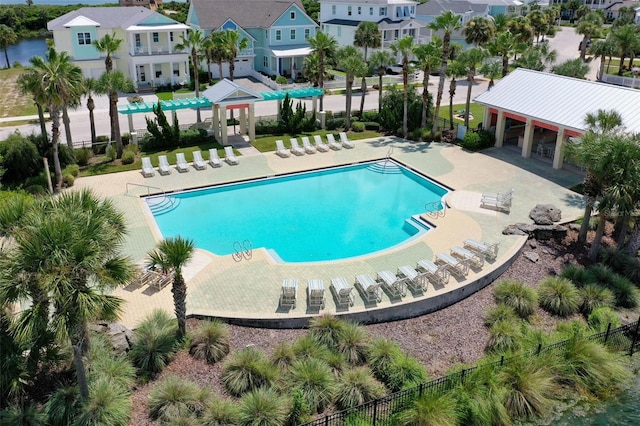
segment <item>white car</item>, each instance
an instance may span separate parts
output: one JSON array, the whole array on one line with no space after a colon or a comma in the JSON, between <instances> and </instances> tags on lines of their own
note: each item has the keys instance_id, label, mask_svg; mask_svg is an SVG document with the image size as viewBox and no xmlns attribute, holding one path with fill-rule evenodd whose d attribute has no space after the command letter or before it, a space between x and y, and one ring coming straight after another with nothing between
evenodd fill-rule
<instances>
[{"instance_id":1,"label":"white car","mask_svg":"<svg viewBox=\"0 0 640 426\"><path fill-rule=\"evenodd\" d=\"M392 75L394 75L401 74L403 70L403 65L401 64L395 64L387 67L386 73Z\"/></svg>"}]
</instances>

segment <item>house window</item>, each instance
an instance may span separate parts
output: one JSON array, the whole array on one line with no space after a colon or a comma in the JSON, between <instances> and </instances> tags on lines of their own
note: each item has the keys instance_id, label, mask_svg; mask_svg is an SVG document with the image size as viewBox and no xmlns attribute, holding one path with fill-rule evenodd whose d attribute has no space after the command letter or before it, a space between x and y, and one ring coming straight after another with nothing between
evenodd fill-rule
<instances>
[{"instance_id":1,"label":"house window","mask_svg":"<svg viewBox=\"0 0 640 426\"><path fill-rule=\"evenodd\" d=\"M348 6L348 16L351 16L352 14L352 6Z\"/></svg>"},{"instance_id":2,"label":"house window","mask_svg":"<svg viewBox=\"0 0 640 426\"><path fill-rule=\"evenodd\" d=\"M169 33L170 39L171 43L172 42L174 41L174 37L173 32L171 32Z\"/></svg>"},{"instance_id":3,"label":"house window","mask_svg":"<svg viewBox=\"0 0 640 426\"><path fill-rule=\"evenodd\" d=\"M295 40L296 36L296 31L295 29L291 29L290 32L290 38L291 40Z\"/></svg>"},{"instance_id":4,"label":"house window","mask_svg":"<svg viewBox=\"0 0 640 426\"><path fill-rule=\"evenodd\" d=\"M383 30L382 35L383 40L386 40L387 38L387 31L385 30Z\"/></svg>"},{"instance_id":5,"label":"house window","mask_svg":"<svg viewBox=\"0 0 640 426\"><path fill-rule=\"evenodd\" d=\"M396 10L396 17L401 17L402 15L402 9L401 7L397 7Z\"/></svg>"},{"instance_id":6,"label":"house window","mask_svg":"<svg viewBox=\"0 0 640 426\"><path fill-rule=\"evenodd\" d=\"M336 13L336 5L332 5L332 15L335 15Z\"/></svg>"},{"instance_id":7,"label":"house window","mask_svg":"<svg viewBox=\"0 0 640 426\"><path fill-rule=\"evenodd\" d=\"M379 16L386 16L387 14L387 8L385 7L381 7L379 10Z\"/></svg>"},{"instance_id":8,"label":"house window","mask_svg":"<svg viewBox=\"0 0 640 426\"><path fill-rule=\"evenodd\" d=\"M269 38L269 34L268 30L265 30L265 39L268 39Z\"/></svg>"},{"instance_id":9,"label":"house window","mask_svg":"<svg viewBox=\"0 0 640 426\"><path fill-rule=\"evenodd\" d=\"M414 16L415 10L415 6L411 6L410 12L412 16L413 14Z\"/></svg>"},{"instance_id":10,"label":"house window","mask_svg":"<svg viewBox=\"0 0 640 426\"><path fill-rule=\"evenodd\" d=\"M337 28L337 35L340 36L342 35L342 28L343 27L339 26Z\"/></svg>"},{"instance_id":11,"label":"house window","mask_svg":"<svg viewBox=\"0 0 640 426\"><path fill-rule=\"evenodd\" d=\"M394 39L397 40L399 35L399 30L395 29L397 30L394 30Z\"/></svg>"},{"instance_id":12,"label":"house window","mask_svg":"<svg viewBox=\"0 0 640 426\"><path fill-rule=\"evenodd\" d=\"M135 34L135 41L136 47L140 48L141 46L141 39L140 34Z\"/></svg>"},{"instance_id":13,"label":"house window","mask_svg":"<svg viewBox=\"0 0 640 426\"><path fill-rule=\"evenodd\" d=\"M310 29L308 28L307 27L304 31L304 35L305 39L311 38L310 37Z\"/></svg>"},{"instance_id":14,"label":"house window","mask_svg":"<svg viewBox=\"0 0 640 426\"><path fill-rule=\"evenodd\" d=\"M361 9L363 9L359 6L358 5L357 12L358 10L358 15L361 15Z\"/></svg>"},{"instance_id":15,"label":"house window","mask_svg":"<svg viewBox=\"0 0 640 426\"><path fill-rule=\"evenodd\" d=\"M404 8L404 16L407 17L409 16L409 8L410 7L406 6Z\"/></svg>"},{"instance_id":16,"label":"house window","mask_svg":"<svg viewBox=\"0 0 640 426\"><path fill-rule=\"evenodd\" d=\"M291 11L290 14L290 18L291 20L295 20L296 15L295 12L296 11Z\"/></svg>"},{"instance_id":17,"label":"house window","mask_svg":"<svg viewBox=\"0 0 640 426\"><path fill-rule=\"evenodd\" d=\"M154 32L152 33L153 41L154 43L158 43L159 41L159 34L158 32Z\"/></svg>"},{"instance_id":18,"label":"house window","mask_svg":"<svg viewBox=\"0 0 640 426\"><path fill-rule=\"evenodd\" d=\"M373 16L374 10L373 6L372 8L371 6L369 9L369 15Z\"/></svg>"},{"instance_id":19,"label":"house window","mask_svg":"<svg viewBox=\"0 0 640 426\"><path fill-rule=\"evenodd\" d=\"M267 56L263 56L263 66L268 69L269 67L269 60Z\"/></svg>"},{"instance_id":20,"label":"house window","mask_svg":"<svg viewBox=\"0 0 640 426\"><path fill-rule=\"evenodd\" d=\"M281 40L281 30L276 30L276 40L279 41Z\"/></svg>"},{"instance_id":21,"label":"house window","mask_svg":"<svg viewBox=\"0 0 640 426\"><path fill-rule=\"evenodd\" d=\"M91 43L91 34L87 32L83 33L79 33L77 34L78 38L78 44L83 45L90 45Z\"/></svg>"}]
</instances>

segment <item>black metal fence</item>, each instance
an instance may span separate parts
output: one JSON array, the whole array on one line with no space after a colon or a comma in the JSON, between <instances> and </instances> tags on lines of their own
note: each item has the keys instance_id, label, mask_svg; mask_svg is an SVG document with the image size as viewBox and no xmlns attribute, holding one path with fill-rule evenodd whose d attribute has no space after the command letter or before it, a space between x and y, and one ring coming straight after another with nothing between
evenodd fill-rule
<instances>
[{"instance_id":1,"label":"black metal fence","mask_svg":"<svg viewBox=\"0 0 640 426\"><path fill-rule=\"evenodd\" d=\"M463 369L459 371L421 384L413 388L405 389L365 403L358 406L322 417L300 426L339 426L363 424L377 426L384 426L394 424L393 414L403 410L411 404L414 399L425 393L442 393L452 389L465 381L466 377L479 368L499 368L510 360L503 356L498 360ZM640 320L612 329L610 323L606 330L589 336L586 339L601 343L616 351L627 352L630 356L640 348ZM536 356L543 353L564 351L570 343L570 339L547 345L540 344L534 351L524 355Z\"/></svg>"}]
</instances>

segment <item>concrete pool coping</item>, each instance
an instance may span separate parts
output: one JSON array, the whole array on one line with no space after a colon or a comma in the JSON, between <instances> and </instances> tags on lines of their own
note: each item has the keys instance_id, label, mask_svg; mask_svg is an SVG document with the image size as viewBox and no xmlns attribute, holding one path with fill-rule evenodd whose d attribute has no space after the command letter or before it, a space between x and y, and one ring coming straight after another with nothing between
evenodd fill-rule
<instances>
[{"instance_id":1,"label":"concrete pool coping","mask_svg":"<svg viewBox=\"0 0 640 426\"><path fill-rule=\"evenodd\" d=\"M322 278L325 284L326 306L320 313L333 313L361 322L379 322L419 315L448 306L489 284L507 268L526 242L525 237L501 235L501 231L507 224L529 222L528 213L538 203L553 203L562 210L564 221L580 218L582 197L564 187L581 182L582 178L565 171L544 170L542 177L510 163L522 165L520 155L495 148L479 153L469 153L457 146L447 144L410 142L402 139L381 137L356 142L356 148L283 159L272 153L239 157L240 165L178 174L175 169L171 175L145 178L137 171L81 178L76 181L76 188L91 188L99 195L111 198L124 213L130 228L123 251L136 262L141 262L146 252L154 248L161 236L140 195L147 194L146 188L129 185L130 193L126 193L127 183L152 186L164 191L172 191L219 183L385 158L391 146L392 158L455 190L448 198L449 207L444 218L428 218L437 228L402 246L363 257L333 262L278 264L262 249L254 250L251 259L237 262L230 256L218 256L199 249L183 272L189 289L187 304L189 316L219 317L234 323L253 326L294 327L304 326L318 312L307 309L306 297L307 279ZM405 264L414 266L419 259L432 259L436 253L446 251L468 238L500 243L499 255L495 262L470 273L466 280L458 281L453 277L446 287L437 289L430 285L424 295L408 293L402 300L391 299L384 292L381 303L366 305L355 289L355 303L348 311L337 308L329 286L332 277L344 276L351 285L356 274L368 273L373 276L379 271L389 269L395 272L398 266ZM170 285L161 290L129 286L113 292L126 300L121 321L132 328L155 308L174 312ZM509 214L479 208L481 192L500 192L515 187L514 204ZM278 303L282 279L299 279L297 309L279 310Z\"/></svg>"}]
</instances>

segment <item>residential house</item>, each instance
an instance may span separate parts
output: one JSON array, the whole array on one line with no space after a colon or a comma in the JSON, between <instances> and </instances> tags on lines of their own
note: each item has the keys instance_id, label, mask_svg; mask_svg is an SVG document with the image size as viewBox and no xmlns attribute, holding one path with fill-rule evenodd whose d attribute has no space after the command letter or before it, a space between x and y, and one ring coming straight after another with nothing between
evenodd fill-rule
<instances>
[{"instance_id":1,"label":"residential house","mask_svg":"<svg viewBox=\"0 0 640 426\"><path fill-rule=\"evenodd\" d=\"M48 30L52 32L55 48L59 51L66 51L72 58L74 63L80 67L86 77L99 77L105 70L104 55L95 48L92 42L101 38L107 34L112 34L123 41L119 50L111 55L114 67L132 80L138 89L152 88L168 84L183 84L190 80L188 63L189 53L175 48L189 27L145 7L136 7L90 7L77 9L47 23Z\"/></svg>"},{"instance_id":2,"label":"residential house","mask_svg":"<svg viewBox=\"0 0 640 426\"><path fill-rule=\"evenodd\" d=\"M505 16L520 15L522 12L522 7L524 3L523 1L515 0L468 0L469 2L479 4L484 4L488 5L489 9L489 15L494 17L500 14L507 15Z\"/></svg>"},{"instance_id":3,"label":"residential house","mask_svg":"<svg viewBox=\"0 0 640 426\"><path fill-rule=\"evenodd\" d=\"M301 0L191 0L187 22L192 27L202 29L206 35L216 30L237 30L242 38L247 38L249 47L239 52L235 62L234 76L247 76L256 71L269 75L281 75L294 78L302 73L305 58L311 51L308 41L309 38L315 36L318 26L305 12ZM228 76L228 64L223 65L223 78ZM214 77L219 78L218 66L212 66Z\"/></svg>"},{"instance_id":4,"label":"residential house","mask_svg":"<svg viewBox=\"0 0 640 426\"><path fill-rule=\"evenodd\" d=\"M416 10L417 2L408 0L319 0L320 6L319 20L323 31L333 36L338 42L339 46L353 45L355 32L359 23L363 21L369 21L377 23L381 33L382 48L388 49L394 41L408 35L413 37L416 43L428 41L419 33L426 25L416 17Z\"/></svg>"},{"instance_id":5,"label":"residential house","mask_svg":"<svg viewBox=\"0 0 640 426\"><path fill-rule=\"evenodd\" d=\"M164 1L160 0L119 0L119 6L125 7L136 6L144 7L154 11L162 7Z\"/></svg>"},{"instance_id":6,"label":"residential house","mask_svg":"<svg viewBox=\"0 0 640 426\"><path fill-rule=\"evenodd\" d=\"M479 17L489 18L489 5L486 3L475 3L465 0L429 0L428 2L418 5L416 9L416 18L427 24L434 22L436 18L446 11L451 11L461 17L461 25L465 24L475 17ZM465 38L461 30L454 30L451 35L451 42L459 43L465 45ZM427 26L422 30L422 34L429 39L434 35L443 36L443 33L435 33Z\"/></svg>"}]
</instances>

